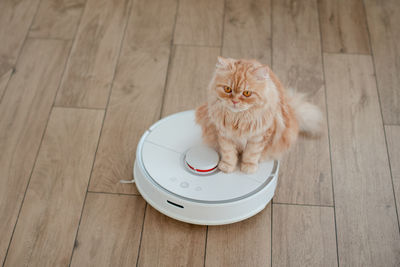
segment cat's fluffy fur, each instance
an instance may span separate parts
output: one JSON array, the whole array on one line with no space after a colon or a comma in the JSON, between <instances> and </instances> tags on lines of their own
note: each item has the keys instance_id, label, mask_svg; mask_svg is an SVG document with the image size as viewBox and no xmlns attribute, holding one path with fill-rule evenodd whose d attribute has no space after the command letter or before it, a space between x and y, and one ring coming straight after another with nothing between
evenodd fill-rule
<instances>
[{"instance_id":1,"label":"cat's fluffy fur","mask_svg":"<svg viewBox=\"0 0 400 267\"><path fill-rule=\"evenodd\" d=\"M235 170L239 158L241 158L240 170L246 173L252 173L256 171L260 160L273 159L279 159L282 155L296 140L300 131L314 135L318 133L321 128L322 116L320 110L314 105L305 101L304 96L293 91L286 92L274 73L266 66L254 60L239 60L219 57L214 74L208 88L208 102L196 109L196 122L201 125L203 133L203 139L210 145L219 150L221 158L218 168L225 172L231 172ZM242 93L249 90L252 94L247 97Z\"/></svg>"}]
</instances>

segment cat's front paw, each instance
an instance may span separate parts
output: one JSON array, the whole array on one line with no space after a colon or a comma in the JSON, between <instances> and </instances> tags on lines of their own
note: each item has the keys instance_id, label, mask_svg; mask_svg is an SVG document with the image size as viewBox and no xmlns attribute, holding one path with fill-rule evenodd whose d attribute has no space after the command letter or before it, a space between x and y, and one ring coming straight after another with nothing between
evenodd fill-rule
<instances>
[{"instance_id":1,"label":"cat's front paw","mask_svg":"<svg viewBox=\"0 0 400 267\"><path fill-rule=\"evenodd\" d=\"M218 167L222 172L229 173L230 173L234 171L236 167L236 165L228 163L224 161L220 161L219 165L218 163Z\"/></svg>"},{"instance_id":2,"label":"cat's front paw","mask_svg":"<svg viewBox=\"0 0 400 267\"><path fill-rule=\"evenodd\" d=\"M256 172L258 168L258 164L254 163L252 163L242 162L241 165L241 171L247 174L251 174Z\"/></svg>"}]
</instances>

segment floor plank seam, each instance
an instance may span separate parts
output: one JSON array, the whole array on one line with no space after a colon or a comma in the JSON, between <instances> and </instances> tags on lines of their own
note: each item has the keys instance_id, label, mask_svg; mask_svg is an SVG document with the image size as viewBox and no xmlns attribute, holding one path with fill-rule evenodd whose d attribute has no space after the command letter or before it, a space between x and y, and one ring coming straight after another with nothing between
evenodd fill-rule
<instances>
[{"instance_id":1,"label":"floor plank seam","mask_svg":"<svg viewBox=\"0 0 400 267\"><path fill-rule=\"evenodd\" d=\"M274 15L273 17L274 11L273 4L273 0L270 0L270 11L271 9L270 18L270 32L271 36L270 43L271 50L270 55L270 66L273 71L273 35L273 29ZM273 207L274 201L272 197L270 204L271 206L271 212L270 225L271 223L270 232L270 266L272 267L273 265Z\"/></svg>"},{"instance_id":2,"label":"floor plank seam","mask_svg":"<svg viewBox=\"0 0 400 267\"><path fill-rule=\"evenodd\" d=\"M387 140L387 136L386 132L385 125L383 125L384 136L385 138L386 150L388 161L388 165L391 179L391 183L393 192L394 201L394 205L397 217L397 220L399 232L400 235L400 225L398 209L397 204L397 200L396 202L398 196L396 196L395 187L394 189L393 175L392 171L391 162L389 154L389 148Z\"/></svg>"},{"instance_id":3,"label":"floor plank seam","mask_svg":"<svg viewBox=\"0 0 400 267\"><path fill-rule=\"evenodd\" d=\"M376 75L375 66L373 51L371 39L371 36L368 23L368 19L367 12L364 0L361 0L363 8L363 11L365 15L364 17L365 21L364 21L366 28L368 36L368 40L369 44L370 54L369 54L372 58L373 60L374 72ZM377 81L376 78L375 80ZM377 88L378 90L378 87Z\"/></svg>"},{"instance_id":4,"label":"floor plank seam","mask_svg":"<svg viewBox=\"0 0 400 267\"><path fill-rule=\"evenodd\" d=\"M174 43L173 45L177 47L198 47L213 48L220 48L223 46L219 45L207 45L191 44L184 44Z\"/></svg>"},{"instance_id":5,"label":"floor plank seam","mask_svg":"<svg viewBox=\"0 0 400 267\"><path fill-rule=\"evenodd\" d=\"M28 182L24 191L24 195L21 203L19 209L18 213L13 229L9 242L5 255L2 266L4 266L6 262L8 254L9 249L11 245L14 235L15 230L18 223L19 217L22 209L31 180L33 172L36 166L38 156L41 149L42 144L47 128L51 114L53 111L53 109L51 109L48 115L48 116L45 127L42 134L38 149L37 150L33 166L30 172Z\"/></svg>"},{"instance_id":6,"label":"floor plank seam","mask_svg":"<svg viewBox=\"0 0 400 267\"><path fill-rule=\"evenodd\" d=\"M140 235L140 237L138 249L136 264L136 267L137 267L139 263L141 247L143 235L144 226L145 222L146 214L148 206L147 202L146 202L144 210L144 212L142 224Z\"/></svg>"},{"instance_id":7,"label":"floor plank seam","mask_svg":"<svg viewBox=\"0 0 400 267\"><path fill-rule=\"evenodd\" d=\"M203 262L204 260L203 266L205 267L206 265L207 249L208 233L209 227L207 224L206 229L206 235L205 239L204 254L204 258Z\"/></svg>"},{"instance_id":8,"label":"floor plank seam","mask_svg":"<svg viewBox=\"0 0 400 267\"><path fill-rule=\"evenodd\" d=\"M384 126L392 126L399 127L400 125L400 124L395 124L391 123L387 124L384 123Z\"/></svg>"},{"instance_id":9,"label":"floor plank seam","mask_svg":"<svg viewBox=\"0 0 400 267\"><path fill-rule=\"evenodd\" d=\"M167 87L172 61L173 56L174 52L174 38L177 20L179 7L180 3L180 0L177 0L175 15L172 33L171 34L171 39L169 55L167 67L166 75L164 83L163 93L161 103L160 112L158 117L161 118L161 117L163 113Z\"/></svg>"},{"instance_id":10,"label":"floor plank seam","mask_svg":"<svg viewBox=\"0 0 400 267\"><path fill-rule=\"evenodd\" d=\"M310 204L293 203L274 202L273 201L273 205L282 205L295 206L312 207L325 207L334 208L334 206L332 205L326 205Z\"/></svg>"},{"instance_id":11,"label":"floor plank seam","mask_svg":"<svg viewBox=\"0 0 400 267\"><path fill-rule=\"evenodd\" d=\"M16 58L12 68L13 69L11 74L7 82L6 83L5 88L3 93L0 97L0 105L2 102L3 98L6 93L8 86L9 83L12 77L16 71L16 66L18 62L22 51L29 36L29 34L31 30L31 28L39 10L42 0L40 0L38 4L34 15L31 20L30 25L27 31L21 46L18 52L18 56Z\"/></svg>"},{"instance_id":12,"label":"floor plank seam","mask_svg":"<svg viewBox=\"0 0 400 267\"><path fill-rule=\"evenodd\" d=\"M53 107L60 108L75 109L92 110L98 110L105 111L106 109L107 108L102 108L88 107L72 106L56 105L54 103Z\"/></svg>"},{"instance_id":13,"label":"floor plank seam","mask_svg":"<svg viewBox=\"0 0 400 267\"><path fill-rule=\"evenodd\" d=\"M334 218L335 232L336 251L337 261L337 265L340 266L339 256L338 241L337 221L336 216L336 207L335 198L334 183L333 179L334 179L333 173L332 156L331 139L330 131L329 116L327 96L327 90L325 70L324 56L323 47L322 34L321 21L320 10L318 7L318 1L317 4L317 9L318 21L319 33L321 52L320 50L321 56L322 72L323 76L323 80L325 99L325 105L326 119L328 135L329 155L329 160L331 176L332 197L333 205Z\"/></svg>"},{"instance_id":14,"label":"floor plank seam","mask_svg":"<svg viewBox=\"0 0 400 267\"><path fill-rule=\"evenodd\" d=\"M72 41L75 39L73 38L65 38L49 37L42 37L32 36L28 35L29 40L30 39L37 40L50 40L67 41Z\"/></svg>"},{"instance_id":15,"label":"floor plank seam","mask_svg":"<svg viewBox=\"0 0 400 267\"><path fill-rule=\"evenodd\" d=\"M220 54L222 57L222 52L224 44L225 25L226 8L226 0L224 0L223 3L223 10L222 21L221 38L220 50Z\"/></svg>"},{"instance_id":16,"label":"floor plank seam","mask_svg":"<svg viewBox=\"0 0 400 267\"><path fill-rule=\"evenodd\" d=\"M76 232L74 243L74 245L77 241L80 225L82 219L83 211L85 207L87 196L89 192L89 188L92 176L98 150L99 146L106 117L110 99L114 82L116 72L121 54L122 46L123 46L126 35L127 28L130 17L132 13L133 0L130 0L129 12L125 22L124 29L119 48L117 59L114 70L108 94L107 102L105 108L102 122L99 135L95 152L89 177L86 189L86 192L84 200L82 204L81 214ZM73 249L70 260L69 265L70 267L72 262L73 256L75 249ZM86 1L84 10L82 11L81 20L82 18L86 8ZM80 25L80 21L78 25L78 30Z\"/></svg>"},{"instance_id":17,"label":"floor plank seam","mask_svg":"<svg viewBox=\"0 0 400 267\"><path fill-rule=\"evenodd\" d=\"M19 218L25 199L27 191L29 187L32 175L36 165L37 159L47 127L52 110L51 108L46 122L41 138L35 157L34 163L30 172L28 182L24 191L24 193L23 198L18 211L17 217L15 221L11 236L9 241L2 265L3 266L5 265L11 243L13 239L14 234ZM25 45L29 35L31 28L39 10L40 4L41 4L41 0L40 0L36 8L36 10L34 16L33 16L23 42L18 52L18 55L14 63L12 74L10 76L8 80L3 93L0 97L0 103L1 105L4 95L5 95L8 88L9 83L12 77L16 71L16 67L20 57L22 51Z\"/></svg>"},{"instance_id":18,"label":"floor plank seam","mask_svg":"<svg viewBox=\"0 0 400 267\"><path fill-rule=\"evenodd\" d=\"M371 56L371 54L366 53L362 53L346 52L328 52L322 51L323 54L338 55L356 55L367 56Z\"/></svg>"},{"instance_id":19,"label":"floor plank seam","mask_svg":"<svg viewBox=\"0 0 400 267\"><path fill-rule=\"evenodd\" d=\"M172 42L170 47L169 56L167 67L166 75L164 83L164 88L163 88L161 104L160 110L158 118L161 120L164 109L164 103L165 101L167 88L168 80L172 62L171 62L172 60L175 48L174 47L173 40L170 42ZM179 4L179 1L178 2Z\"/></svg>"},{"instance_id":20,"label":"floor plank seam","mask_svg":"<svg viewBox=\"0 0 400 267\"><path fill-rule=\"evenodd\" d=\"M78 32L79 27L86 9L88 0L87 2L86 0L85 3L81 13L80 16L77 26L75 30L74 37L72 40L72 44L71 45L69 54L67 59L66 62L63 74L53 102L53 108L56 107L65 108L69 108L71 107L55 106L55 102L59 91L61 87L62 81L64 77L71 55L74 45L76 41L76 37ZM79 219L78 224L75 235L74 241L68 266L71 266L71 264L74 253L77 240L77 237L81 222L82 218L82 216L88 193L86 188L86 191L84 199L82 204L81 213ZM90 175L89 178L87 186L88 187L90 179ZM100 128L99 139L100 139L101 132ZM97 151L97 146L96 148L96 153ZM104 123L104 119L103 117L103 121Z\"/></svg>"},{"instance_id":21,"label":"floor plank seam","mask_svg":"<svg viewBox=\"0 0 400 267\"><path fill-rule=\"evenodd\" d=\"M123 193L113 192L97 191L93 191L89 190L87 191L88 193L99 194L115 195L126 196L135 196L139 197L140 196L141 198L141 195L137 193Z\"/></svg>"},{"instance_id":22,"label":"floor plank seam","mask_svg":"<svg viewBox=\"0 0 400 267\"><path fill-rule=\"evenodd\" d=\"M274 205L273 200L272 198L271 203L271 217L270 221L271 225L270 230L271 231L270 234L270 266L272 267L273 265L273 203Z\"/></svg>"},{"instance_id":23,"label":"floor plank seam","mask_svg":"<svg viewBox=\"0 0 400 267\"><path fill-rule=\"evenodd\" d=\"M5 85L4 91L3 92L1 96L0 94L0 105L2 102L3 98L6 93L8 86L9 82L16 71L16 62L12 68L12 72L9 77ZM18 62L18 61L19 60L15 61Z\"/></svg>"},{"instance_id":24,"label":"floor plank seam","mask_svg":"<svg viewBox=\"0 0 400 267\"><path fill-rule=\"evenodd\" d=\"M400 235L400 224L399 213L397 205L396 196L393 179L393 177L390 159L389 153L389 149L388 145L384 119L382 109L382 104L379 90L379 86L377 78L376 66L375 62L375 58L372 47L371 36L369 28L368 19L366 14L365 19L365 20L368 36L372 62L375 82L378 99L379 106L381 117L382 125L384 136L386 148L386 153L388 162L388 166L390 174L392 188L393 192L394 204L396 214L399 233ZM365 2L366 1L362 0L363 7L364 9L364 13L367 14L366 9Z\"/></svg>"},{"instance_id":25,"label":"floor plank seam","mask_svg":"<svg viewBox=\"0 0 400 267\"><path fill-rule=\"evenodd\" d=\"M164 82L163 94L162 97L160 110L159 115L158 117L161 118L163 112L167 86L168 82L169 72L170 72L171 64L174 52L174 37L176 26L180 0L176 0L177 2L175 11L175 15L173 25L173 29L171 34L171 38L167 68L166 75ZM149 206L146 201L145 209L140 237L138 252L137 257L136 266L140 265L139 264L141 248L143 235L144 233L144 227L147 210Z\"/></svg>"}]
</instances>

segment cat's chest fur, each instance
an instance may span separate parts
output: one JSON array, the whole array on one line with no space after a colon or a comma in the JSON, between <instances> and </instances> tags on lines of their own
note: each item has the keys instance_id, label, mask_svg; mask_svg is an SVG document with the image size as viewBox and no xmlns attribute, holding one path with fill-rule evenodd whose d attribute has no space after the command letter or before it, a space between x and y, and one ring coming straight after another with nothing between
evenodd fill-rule
<instances>
[{"instance_id":1,"label":"cat's chest fur","mask_svg":"<svg viewBox=\"0 0 400 267\"><path fill-rule=\"evenodd\" d=\"M218 130L219 134L231 140L235 143L238 150L243 151L246 146L247 142L251 139L257 134L259 134L259 131L256 131L255 127L251 121L245 121L242 119L235 119L223 117L215 121L216 127Z\"/></svg>"},{"instance_id":2,"label":"cat's chest fur","mask_svg":"<svg viewBox=\"0 0 400 267\"><path fill-rule=\"evenodd\" d=\"M269 113L263 110L254 111L245 113L235 113L231 112L222 106L216 105L210 107L211 120L217 130L218 134L223 136L231 140L236 144L238 149L242 150L245 148L248 141L259 137L264 135L268 128L271 124L271 118L265 115Z\"/></svg>"}]
</instances>

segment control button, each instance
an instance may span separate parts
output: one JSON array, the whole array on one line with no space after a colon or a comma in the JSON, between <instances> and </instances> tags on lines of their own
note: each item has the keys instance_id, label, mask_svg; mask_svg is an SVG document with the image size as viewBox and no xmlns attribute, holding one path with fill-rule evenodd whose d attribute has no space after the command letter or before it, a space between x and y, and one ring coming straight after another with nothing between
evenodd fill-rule
<instances>
[{"instance_id":1,"label":"control button","mask_svg":"<svg viewBox=\"0 0 400 267\"><path fill-rule=\"evenodd\" d=\"M186 152L185 159L186 164L193 173L200 174L206 174L214 172L217 168L217 166L219 161L219 157L218 153L214 150L208 147L202 146L193 147Z\"/></svg>"},{"instance_id":2,"label":"control button","mask_svg":"<svg viewBox=\"0 0 400 267\"><path fill-rule=\"evenodd\" d=\"M201 191L202 189L200 186L196 186L195 189L195 191Z\"/></svg>"},{"instance_id":3,"label":"control button","mask_svg":"<svg viewBox=\"0 0 400 267\"><path fill-rule=\"evenodd\" d=\"M188 188L189 187L189 183L187 182L181 182L180 185L182 188Z\"/></svg>"}]
</instances>

